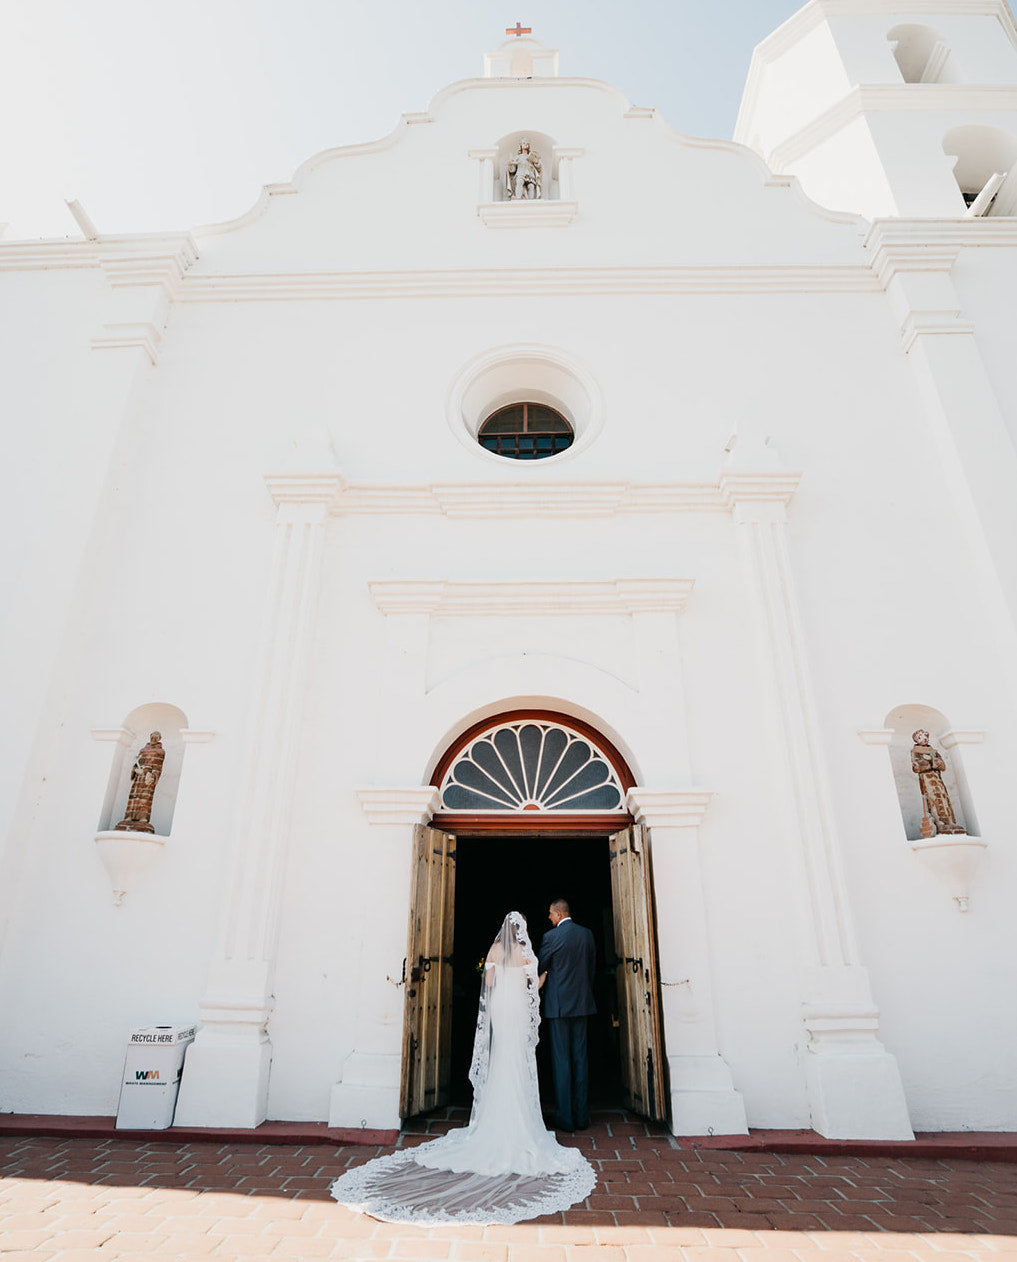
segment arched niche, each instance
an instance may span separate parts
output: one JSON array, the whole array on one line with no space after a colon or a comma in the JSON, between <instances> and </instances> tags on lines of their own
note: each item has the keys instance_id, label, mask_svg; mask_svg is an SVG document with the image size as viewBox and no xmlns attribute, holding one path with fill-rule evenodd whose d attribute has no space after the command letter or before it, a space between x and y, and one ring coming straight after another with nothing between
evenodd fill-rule
<instances>
[{"instance_id":1,"label":"arched niche","mask_svg":"<svg viewBox=\"0 0 1017 1262\"><path fill-rule=\"evenodd\" d=\"M922 704L907 704L896 707L886 717L883 728L893 733L889 753L906 836L909 841L919 841L922 837L921 829L924 811L918 776L912 769L911 751L914 744L913 733L920 728L929 731L931 745L942 757L947 767L941 774L943 783L950 797L957 823L963 827L969 836L979 836L979 830L962 765L956 748L949 739L951 725L947 718L937 709Z\"/></svg>"},{"instance_id":2,"label":"arched niche","mask_svg":"<svg viewBox=\"0 0 1017 1262\"><path fill-rule=\"evenodd\" d=\"M178 707L162 702L151 702L135 708L123 721L120 738L117 742L99 823L99 832L113 830L124 815L131 787L131 772L139 753L154 731L160 732L165 755L161 774L155 790L150 821L156 836L166 837L170 834L183 762L184 742L182 734L188 727L187 717Z\"/></svg>"},{"instance_id":3,"label":"arched niche","mask_svg":"<svg viewBox=\"0 0 1017 1262\"><path fill-rule=\"evenodd\" d=\"M982 216L1010 216L1017 213L1017 135L999 128L967 124L950 130L943 139L943 153L954 158L953 173L970 214Z\"/></svg>"},{"instance_id":4,"label":"arched niche","mask_svg":"<svg viewBox=\"0 0 1017 1262\"><path fill-rule=\"evenodd\" d=\"M494 201L509 201L506 186L507 165L517 153L524 138L529 142L531 151L539 155L542 171L542 189L541 200L558 200L560 196L558 162L555 139L539 131L520 130L503 137L497 142L495 162Z\"/></svg>"},{"instance_id":5,"label":"arched niche","mask_svg":"<svg viewBox=\"0 0 1017 1262\"><path fill-rule=\"evenodd\" d=\"M960 81L956 59L939 32L929 26L917 24L901 24L889 31L887 37L905 83L956 83Z\"/></svg>"}]
</instances>

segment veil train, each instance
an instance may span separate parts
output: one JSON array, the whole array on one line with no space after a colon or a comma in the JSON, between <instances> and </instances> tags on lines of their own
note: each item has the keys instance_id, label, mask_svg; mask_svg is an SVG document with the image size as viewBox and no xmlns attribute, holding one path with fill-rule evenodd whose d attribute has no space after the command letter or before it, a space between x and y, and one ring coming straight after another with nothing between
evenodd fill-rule
<instances>
[{"instance_id":1,"label":"veil train","mask_svg":"<svg viewBox=\"0 0 1017 1262\"><path fill-rule=\"evenodd\" d=\"M475 1095L469 1124L419 1146L374 1159L345 1173L332 1185L331 1194L343 1204L384 1221L406 1223L510 1224L566 1209L588 1196L598 1182L594 1169L578 1150L561 1146L544 1126L539 1101L535 1053L539 1032L539 1003L537 962L522 914L512 911L505 918L485 960L470 1076Z\"/></svg>"}]
</instances>

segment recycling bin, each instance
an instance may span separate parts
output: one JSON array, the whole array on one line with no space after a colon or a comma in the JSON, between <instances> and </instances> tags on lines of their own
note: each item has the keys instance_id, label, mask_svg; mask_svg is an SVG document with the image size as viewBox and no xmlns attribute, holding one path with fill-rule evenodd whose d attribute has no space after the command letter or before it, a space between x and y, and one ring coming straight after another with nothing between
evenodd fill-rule
<instances>
[{"instance_id":1,"label":"recycling bin","mask_svg":"<svg viewBox=\"0 0 1017 1262\"><path fill-rule=\"evenodd\" d=\"M133 1129L152 1130L169 1128L172 1124L186 1048L195 1039L196 1027L192 1025L180 1027L159 1025L132 1030L129 1038L116 1122L116 1129Z\"/></svg>"}]
</instances>

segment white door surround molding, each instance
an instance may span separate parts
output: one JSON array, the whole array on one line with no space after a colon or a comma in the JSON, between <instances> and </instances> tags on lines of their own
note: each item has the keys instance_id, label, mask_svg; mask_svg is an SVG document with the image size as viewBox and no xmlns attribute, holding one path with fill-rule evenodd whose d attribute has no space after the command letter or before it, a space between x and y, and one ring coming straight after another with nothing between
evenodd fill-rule
<instances>
[{"instance_id":1,"label":"white door surround molding","mask_svg":"<svg viewBox=\"0 0 1017 1262\"><path fill-rule=\"evenodd\" d=\"M660 890L667 890L666 914L657 914L657 924L665 1051L669 1068L672 1132L677 1135L725 1135L749 1133L744 1103L718 1045L709 956L706 911L701 868L699 827L713 794L701 789L655 790L637 787L629 790L627 802L636 822L649 827L656 900Z\"/></svg>"}]
</instances>

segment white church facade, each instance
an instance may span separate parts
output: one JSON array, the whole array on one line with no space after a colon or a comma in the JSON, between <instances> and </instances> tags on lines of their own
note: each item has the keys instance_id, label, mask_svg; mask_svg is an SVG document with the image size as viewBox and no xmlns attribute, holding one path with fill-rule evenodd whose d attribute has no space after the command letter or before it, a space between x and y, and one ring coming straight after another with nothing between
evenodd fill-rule
<instances>
[{"instance_id":1,"label":"white church facade","mask_svg":"<svg viewBox=\"0 0 1017 1262\"><path fill-rule=\"evenodd\" d=\"M172 235L0 242L3 374L14 474L6 492L5 741L0 906L0 1112L112 1115L128 1031L142 1025L200 1023L183 1069L177 1123L243 1128L274 1118L380 1130L462 1095L479 957L509 907L520 906L538 937L550 898L564 895L599 942L594 1103L635 1108L683 1136L808 1127L830 1137L909 1139L915 1131L1017 1130L1017 966L1011 931L1017 888L1012 789L1017 744L1017 30L1005 0L812 0L755 51L734 141L689 138L603 82L559 75L557 54L523 35L486 56L484 77L454 83L382 140L318 154L236 221Z\"/></svg>"}]
</instances>

